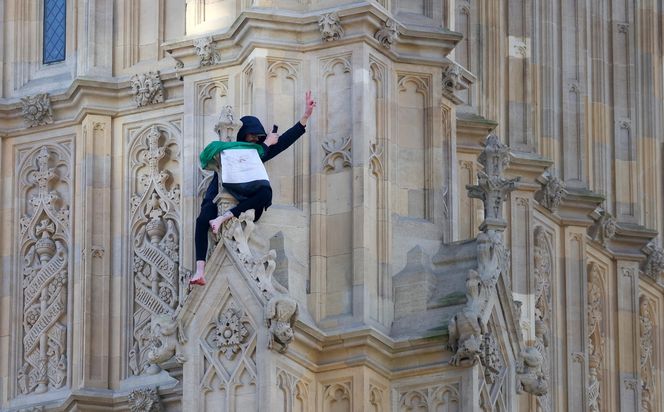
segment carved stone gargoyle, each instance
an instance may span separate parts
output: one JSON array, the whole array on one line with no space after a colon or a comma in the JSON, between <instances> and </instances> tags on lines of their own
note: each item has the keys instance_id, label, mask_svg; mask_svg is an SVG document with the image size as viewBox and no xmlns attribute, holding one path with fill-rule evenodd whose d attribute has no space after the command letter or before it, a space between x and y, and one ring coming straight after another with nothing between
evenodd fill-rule
<instances>
[{"instance_id":1,"label":"carved stone gargoyle","mask_svg":"<svg viewBox=\"0 0 664 412\"><path fill-rule=\"evenodd\" d=\"M517 369L516 380L516 389L517 393L521 393L526 392L537 396L541 396L546 394L548 390L547 379L542 369L543 357L537 348L533 347L526 347L520 354L521 361Z\"/></svg>"},{"instance_id":2,"label":"carved stone gargoyle","mask_svg":"<svg viewBox=\"0 0 664 412\"><path fill-rule=\"evenodd\" d=\"M454 353L449 362L453 366L472 366L479 362L484 331L480 310L480 296L481 280L477 271L470 269L467 281L467 302L464 308L449 320L448 329L449 334L448 343L449 349Z\"/></svg>"},{"instance_id":3,"label":"carved stone gargoyle","mask_svg":"<svg viewBox=\"0 0 664 412\"><path fill-rule=\"evenodd\" d=\"M183 333L176 320L170 314L161 314L153 317L151 323L149 342L150 342L146 353L147 357L151 364L159 365L169 360L175 356L179 363L183 362L182 356L176 353L178 343L183 344L187 341Z\"/></svg>"},{"instance_id":4,"label":"carved stone gargoyle","mask_svg":"<svg viewBox=\"0 0 664 412\"><path fill-rule=\"evenodd\" d=\"M281 353L285 353L289 345L294 339L294 332L293 327L298 315L298 304L294 299L282 294L276 294L268 302L265 311L265 321L268 328L268 349L274 349ZM275 343L280 346L275 348Z\"/></svg>"}]
</instances>

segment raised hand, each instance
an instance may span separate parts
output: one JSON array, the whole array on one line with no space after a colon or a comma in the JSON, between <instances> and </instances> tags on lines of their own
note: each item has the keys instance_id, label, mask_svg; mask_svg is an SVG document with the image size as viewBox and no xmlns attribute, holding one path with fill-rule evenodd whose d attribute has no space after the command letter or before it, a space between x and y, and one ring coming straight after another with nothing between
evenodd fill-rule
<instances>
[{"instance_id":1,"label":"raised hand","mask_svg":"<svg viewBox=\"0 0 664 412\"><path fill-rule=\"evenodd\" d=\"M277 143L279 139L279 135L276 133L270 133L268 134L267 134L264 144L268 146L271 146Z\"/></svg>"},{"instance_id":2,"label":"raised hand","mask_svg":"<svg viewBox=\"0 0 664 412\"><path fill-rule=\"evenodd\" d=\"M309 118L312 114L313 113L313 109L316 107L316 103L312 97L312 94L310 90L305 93L305 111L302 117L301 122L304 126Z\"/></svg>"}]
</instances>

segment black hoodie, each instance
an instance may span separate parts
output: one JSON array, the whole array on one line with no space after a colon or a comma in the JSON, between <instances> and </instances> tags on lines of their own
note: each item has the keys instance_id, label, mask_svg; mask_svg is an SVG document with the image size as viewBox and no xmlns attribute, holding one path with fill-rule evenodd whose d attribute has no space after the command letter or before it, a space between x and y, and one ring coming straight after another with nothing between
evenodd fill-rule
<instances>
[{"instance_id":1,"label":"black hoodie","mask_svg":"<svg viewBox=\"0 0 664 412\"><path fill-rule=\"evenodd\" d=\"M243 123L237 134L237 138L235 139L239 142L243 142L246 141L246 134L253 134L257 136L262 137L267 136L264 128L259 119L253 116L244 116L239 120Z\"/></svg>"}]
</instances>

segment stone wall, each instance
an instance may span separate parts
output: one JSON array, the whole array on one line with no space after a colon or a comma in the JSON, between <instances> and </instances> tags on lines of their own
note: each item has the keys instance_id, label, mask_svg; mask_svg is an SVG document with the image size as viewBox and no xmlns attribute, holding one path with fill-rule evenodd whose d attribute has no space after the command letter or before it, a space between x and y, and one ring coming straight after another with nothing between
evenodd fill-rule
<instances>
[{"instance_id":1,"label":"stone wall","mask_svg":"<svg viewBox=\"0 0 664 412\"><path fill-rule=\"evenodd\" d=\"M0 234L0 410L282 410L289 411L524 410L661 410L662 404L664 261L661 233L664 228L662 154L662 3L653 1L407 0L193 0L133 1L66 0L66 60L48 65L41 64L43 1L8 0L0 4L0 217L4 229ZM300 118L307 89L319 103L302 139L266 166L274 193L273 204L246 239L246 249L234 253L230 237L211 250L207 288L188 289L188 275L194 265L193 230L200 201L211 175L198 167L198 153L210 141L233 139L246 113L284 132ZM257 263L243 260L249 251L300 310L284 354L267 347L272 331L264 322L271 301L254 283ZM239 343L219 339L230 319ZM166 355L157 356L156 342L166 342ZM492 131L508 146L485 140ZM478 351L463 354L477 339ZM486 159L500 151L495 164Z\"/></svg>"}]
</instances>

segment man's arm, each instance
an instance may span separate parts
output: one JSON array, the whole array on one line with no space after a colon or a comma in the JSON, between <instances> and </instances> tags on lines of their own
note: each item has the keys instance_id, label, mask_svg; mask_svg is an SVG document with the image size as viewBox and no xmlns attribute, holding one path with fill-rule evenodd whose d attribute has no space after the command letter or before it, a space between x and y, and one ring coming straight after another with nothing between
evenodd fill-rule
<instances>
[{"instance_id":1,"label":"man's arm","mask_svg":"<svg viewBox=\"0 0 664 412\"><path fill-rule=\"evenodd\" d=\"M294 126L281 135L280 134L278 141L274 145L268 146L263 143L263 147L265 151L264 155L261 160L264 162L266 162L276 156L283 151L289 147L303 135L306 131L305 127L298 121Z\"/></svg>"},{"instance_id":2,"label":"man's arm","mask_svg":"<svg viewBox=\"0 0 664 412\"><path fill-rule=\"evenodd\" d=\"M277 141L271 145L269 144L273 139L268 135L266 142L262 144L265 151L262 161L266 162L280 153L292 145L300 137L306 132L305 128L316 104L311 95L311 91L307 91L305 95L305 111L300 121L280 136L278 136Z\"/></svg>"}]
</instances>

